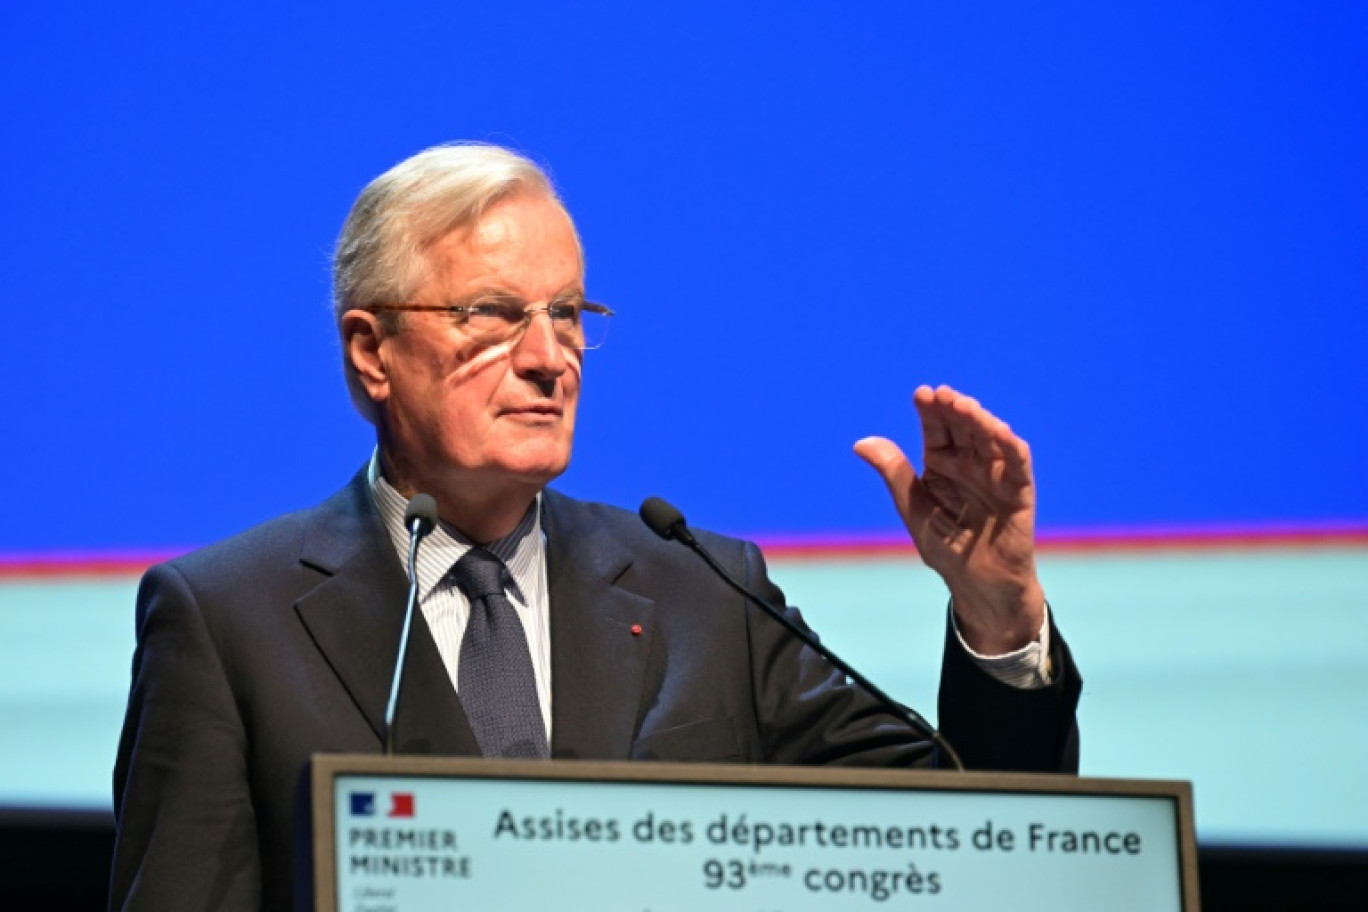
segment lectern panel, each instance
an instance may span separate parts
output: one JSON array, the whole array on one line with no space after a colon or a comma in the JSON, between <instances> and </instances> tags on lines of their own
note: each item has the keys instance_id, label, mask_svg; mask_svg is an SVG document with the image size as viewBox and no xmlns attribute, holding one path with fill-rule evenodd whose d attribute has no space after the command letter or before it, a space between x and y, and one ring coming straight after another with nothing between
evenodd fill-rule
<instances>
[{"instance_id":1,"label":"lectern panel","mask_svg":"<svg viewBox=\"0 0 1368 912\"><path fill-rule=\"evenodd\" d=\"M363 768L316 759L317 891L327 912L411 912L451 908L643 910L848 910L897 908L1059 910L1195 910L1195 887L1182 862L1191 856L1190 793L1185 784L1027 776L624 764L496 763L397 759Z\"/></svg>"}]
</instances>

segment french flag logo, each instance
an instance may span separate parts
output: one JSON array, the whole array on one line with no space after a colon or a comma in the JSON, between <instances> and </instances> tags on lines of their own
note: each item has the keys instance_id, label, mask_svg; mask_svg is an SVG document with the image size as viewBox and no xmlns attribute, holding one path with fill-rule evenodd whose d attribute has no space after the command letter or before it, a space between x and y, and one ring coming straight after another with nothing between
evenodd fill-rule
<instances>
[{"instance_id":1,"label":"french flag logo","mask_svg":"<svg viewBox=\"0 0 1368 912\"><path fill-rule=\"evenodd\" d=\"M413 818L416 812L416 802L414 793L404 792L394 792L389 794L389 807L385 815L389 818ZM349 796L350 812L352 816L363 817L372 817L377 815L376 793L371 792L352 792Z\"/></svg>"}]
</instances>

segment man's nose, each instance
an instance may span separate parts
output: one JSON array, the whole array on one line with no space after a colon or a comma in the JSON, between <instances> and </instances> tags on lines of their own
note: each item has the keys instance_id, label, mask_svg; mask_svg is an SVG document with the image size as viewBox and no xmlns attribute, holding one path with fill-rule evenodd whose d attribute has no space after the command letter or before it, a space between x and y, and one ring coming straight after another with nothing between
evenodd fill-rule
<instances>
[{"instance_id":1,"label":"man's nose","mask_svg":"<svg viewBox=\"0 0 1368 912\"><path fill-rule=\"evenodd\" d=\"M528 321L519 338L515 340L511 353L511 361L516 371L521 375L543 378L555 378L564 373L568 366L565 349L557 338L550 316L545 309L536 309L528 314Z\"/></svg>"}]
</instances>

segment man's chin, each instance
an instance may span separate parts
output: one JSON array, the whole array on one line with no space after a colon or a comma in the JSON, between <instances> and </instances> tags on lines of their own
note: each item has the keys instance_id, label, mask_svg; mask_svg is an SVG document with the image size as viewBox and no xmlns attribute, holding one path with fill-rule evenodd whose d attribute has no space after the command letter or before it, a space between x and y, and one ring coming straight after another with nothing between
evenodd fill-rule
<instances>
[{"instance_id":1,"label":"man's chin","mask_svg":"<svg viewBox=\"0 0 1368 912\"><path fill-rule=\"evenodd\" d=\"M543 454L522 454L522 458L511 460L499 467L500 473L510 480L515 480L526 486L540 488L548 484L565 472L569 463L568 451Z\"/></svg>"}]
</instances>

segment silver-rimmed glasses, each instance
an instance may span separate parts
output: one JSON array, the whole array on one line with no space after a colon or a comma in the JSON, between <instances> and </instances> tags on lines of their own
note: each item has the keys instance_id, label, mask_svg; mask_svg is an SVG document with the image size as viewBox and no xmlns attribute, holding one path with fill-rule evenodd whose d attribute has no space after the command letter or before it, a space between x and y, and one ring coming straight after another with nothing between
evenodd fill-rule
<instances>
[{"instance_id":1,"label":"silver-rimmed glasses","mask_svg":"<svg viewBox=\"0 0 1368 912\"><path fill-rule=\"evenodd\" d=\"M564 347L582 351L596 349L604 343L614 311L603 305L579 299L556 301L540 306L531 306L517 297L481 297L473 302L447 305L397 304L374 304L361 308L371 312L441 312L450 315L475 342L484 345L496 345L520 337L537 314L544 313L548 317L558 342Z\"/></svg>"}]
</instances>

